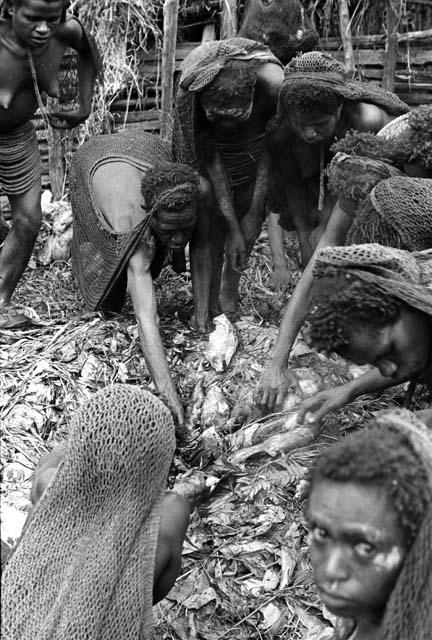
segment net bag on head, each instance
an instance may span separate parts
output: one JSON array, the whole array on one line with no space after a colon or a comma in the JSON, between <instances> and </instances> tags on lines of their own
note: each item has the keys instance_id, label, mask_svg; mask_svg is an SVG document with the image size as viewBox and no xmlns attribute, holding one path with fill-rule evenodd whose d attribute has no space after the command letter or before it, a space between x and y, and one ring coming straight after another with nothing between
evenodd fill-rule
<instances>
[{"instance_id":1,"label":"net bag on head","mask_svg":"<svg viewBox=\"0 0 432 640\"><path fill-rule=\"evenodd\" d=\"M172 161L169 147L157 136L134 129L130 131L109 135L95 136L82 145L74 155L70 175L70 195L73 215L74 229L71 251L73 272L88 308L94 310L99 309L115 285L151 220L150 212L143 212L143 221L130 231L116 234L107 224L94 197L92 179L97 168L106 163L121 160L144 169Z\"/></svg>"},{"instance_id":2,"label":"net bag on head","mask_svg":"<svg viewBox=\"0 0 432 640\"><path fill-rule=\"evenodd\" d=\"M321 249L318 253L313 272L313 276L315 280L341 273L354 276L364 281L375 284L383 291L383 295L390 295L423 312L432 316L432 250L413 252L382 246L378 244L373 243L338 247L328 247Z\"/></svg>"},{"instance_id":3,"label":"net bag on head","mask_svg":"<svg viewBox=\"0 0 432 640\"><path fill-rule=\"evenodd\" d=\"M408 113L395 119L382 128L377 135L381 138L391 143L394 156L400 162L420 164L425 169L432 171L432 105L421 105Z\"/></svg>"},{"instance_id":4,"label":"net bag on head","mask_svg":"<svg viewBox=\"0 0 432 640\"><path fill-rule=\"evenodd\" d=\"M428 482L431 498L429 506L419 532L405 560L400 574L387 604L383 621L377 640L429 640L432 627L432 435L429 429L416 418L411 412L404 410L381 411L374 420L378 425L387 426L399 431L408 436L412 447L421 464L424 468L428 476Z\"/></svg>"},{"instance_id":5,"label":"net bag on head","mask_svg":"<svg viewBox=\"0 0 432 640\"><path fill-rule=\"evenodd\" d=\"M224 40L207 42L194 49L185 59L181 66L181 71L176 98L176 106L173 133L173 154L176 161L192 165L198 170L201 166L201 158L197 147L196 130L197 93L203 91L217 76L228 61L233 60L245 61L252 65L257 67L264 63L272 63L282 66L278 59L272 54L269 48L262 44L246 38L237 37Z\"/></svg>"},{"instance_id":6,"label":"net bag on head","mask_svg":"<svg viewBox=\"0 0 432 640\"><path fill-rule=\"evenodd\" d=\"M363 203L347 236L347 244L357 244L360 238L362 242L378 242L391 246L400 246L411 251L421 251L432 248L432 181L427 179L420 179L403 176L382 180L372 191L369 198ZM383 228L388 227L389 237L382 237ZM381 228L381 238L374 232L374 227ZM390 240L395 236L401 240L396 244Z\"/></svg>"},{"instance_id":7,"label":"net bag on head","mask_svg":"<svg viewBox=\"0 0 432 640\"><path fill-rule=\"evenodd\" d=\"M163 498L168 473L175 447L174 424L168 408L147 390L127 385L113 385L93 395L75 415L71 423L66 454L35 510L32 518L2 577L2 637L6 640L33 640L47 638L54 640L111 640L118 637L127 640L149 640L151 636L154 564Z\"/></svg>"},{"instance_id":8,"label":"net bag on head","mask_svg":"<svg viewBox=\"0 0 432 640\"><path fill-rule=\"evenodd\" d=\"M279 97L280 111L284 111L284 102L289 93L295 93L301 85L308 85L329 90L346 101L355 101L364 102L375 105L383 109L390 115L400 115L407 112L410 108L394 94L375 85L358 81L345 80L346 73L344 66L328 54L317 51L311 51L295 58L285 67L285 79ZM283 117L281 112L278 117Z\"/></svg>"}]
</instances>

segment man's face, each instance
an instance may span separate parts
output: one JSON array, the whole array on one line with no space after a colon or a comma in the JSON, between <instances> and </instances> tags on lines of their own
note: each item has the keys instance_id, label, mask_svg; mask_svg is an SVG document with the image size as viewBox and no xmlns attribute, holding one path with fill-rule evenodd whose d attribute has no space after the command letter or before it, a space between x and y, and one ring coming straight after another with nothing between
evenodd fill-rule
<instances>
[{"instance_id":1,"label":"man's face","mask_svg":"<svg viewBox=\"0 0 432 640\"><path fill-rule=\"evenodd\" d=\"M384 489L376 486L368 486L353 482L338 482L319 478L314 485L310 496L306 515L310 529L308 542L315 580L323 602L330 611L337 616L359 618L365 616L377 617L383 609L394 587L406 554L403 531L398 523L396 511L389 502Z\"/></svg>"},{"instance_id":2,"label":"man's face","mask_svg":"<svg viewBox=\"0 0 432 640\"><path fill-rule=\"evenodd\" d=\"M338 350L340 355L346 359L359 365L370 364L376 366L384 377L391 377L396 379L407 378L426 369L431 356L432 347L431 324L427 315L410 307L403 306L398 321L380 328L365 325L359 326L353 326L348 345Z\"/></svg>"},{"instance_id":3,"label":"man's face","mask_svg":"<svg viewBox=\"0 0 432 640\"><path fill-rule=\"evenodd\" d=\"M297 110L292 110L287 116L293 130L302 140L308 144L317 144L332 139L335 133L341 113L342 107L340 106L334 114L327 114L320 112L304 113Z\"/></svg>"},{"instance_id":4,"label":"man's face","mask_svg":"<svg viewBox=\"0 0 432 640\"><path fill-rule=\"evenodd\" d=\"M202 92L200 99L206 117L208 121L227 131L234 130L239 123L248 121L252 113L254 93L252 89L250 96L244 95L236 95L234 91L231 96L228 91L225 95L218 95L217 99L213 96L213 91L206 92Z\"/></svg>"},{"instance_id":5,"label":"man's face","mask_svg":"<svg viewBox=\"0 0 432 640\"><path fill-rule=\"evenodd\" d=\"M184 248L191 238L196 221L196 206L194 202L181 209L172 209L160 208L152 219L151 223L151 227L163 245L175 251ZM182 220L179 220L180 215Z\"/></svg>"},{"instance_id":6,"label":"man's face","mask_svg":"<svg viewBox=\"0 0 432 640\"><path fill-rule=\"evenodd\" d=\"M63 0L23 0L17 5L13 7L12 14L12 27L17 37L25 44L32 48L36 49L44 46L54 34L60 24L64 8L64 4Z\"/></svg>"}]
</instances>

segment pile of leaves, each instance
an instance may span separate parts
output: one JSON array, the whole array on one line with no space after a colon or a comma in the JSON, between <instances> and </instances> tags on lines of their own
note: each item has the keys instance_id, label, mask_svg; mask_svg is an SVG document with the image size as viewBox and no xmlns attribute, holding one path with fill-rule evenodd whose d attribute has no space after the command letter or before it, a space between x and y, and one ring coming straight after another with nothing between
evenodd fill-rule
<instances>
[{"instance_id":1,"label":"pile of leaves","mask_svg":"<svg viewBox=\"0 0 432 640\"><path fill-rule=\"evenodd\" d=\"M326 420L318 442L288 454L256 460L242 467L232 467L224 454L218 456L204 446L200 436L205 428L193 410L217 386L224 398L233 429L243 424L238 400L250 408L250 396L269 357L277 332L281 310L287 297L270 288L271 259L265 232L258 241L241 285L241 315L235 326L240 344L226 372L218 373L211 368L204 354L209 336L197 336L189 327L184 313L193 305L189 273L179 275L165 268L156 285L162 335L172 374L187 411L190 438L178 446L170 474L170 486L186 487L186 493L195 495L195 505L185 545L182 574L167 599L155 608L155 633L158 638L181 640L200 638L205 640L273 637L324 640L332 634L331 616L323 609L314 587L306 545L306 531L302 513L308 468L318 452L346 430L359 427L375 411L401 402L400 387L374 398L362 398ZM33 259L14 296L14 307L23 319L17 327L0 330L0 385L2 538L12 544L18 537L30 506L29 493L32 472L38 459L58 441L66 437L70 416L95 390L116 382L153 386L141 350L135 319L129 302L121 315L105 322L98 313L87 313L73 281L70 262L62 261L43 266ZM347 380L347 362L329 359L306 348L299 348L293 364L318 372L329 386ZM69 207L66 200L46 215L38 249L42 248L52 233L53 217ZM298 274L298 246L293 240L286 245L294 284ZM415 398L416 406L422 407L421 391Z\"/></svg>"}]
</instances>

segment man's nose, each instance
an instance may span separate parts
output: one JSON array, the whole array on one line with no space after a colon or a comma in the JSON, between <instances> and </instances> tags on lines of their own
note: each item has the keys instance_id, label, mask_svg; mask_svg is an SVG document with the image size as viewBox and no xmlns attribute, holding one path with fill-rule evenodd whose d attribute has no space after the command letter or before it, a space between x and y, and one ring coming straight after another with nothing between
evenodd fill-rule
<instances>
[{"instance_id":1,"label":"man's nose","mask_svg":"<svg viewBox=\"0 0 432 640\"><path fill-rule=\"evenodd\" d=\"M314 128L312 127L305 127L304 130L304 135L306 138L311 140L315 138L316 136L316 132Z\"/></svg>"},{"instance_id":2,"label":"man's nose","mask_svg":"<svg viewBox=\"0 0 432 640\"><path fill-rule=\"evenodd\" d=\"M43 22L38 23L36 29L38 33L44 34L49 33L50 30L47 22L45 21L41 21Z\"/></svg>"},{"instance_id":3,"label":"man's nose","mask_svg":"<svg viewBox=\"0 0 432 640\"><path fill-rule=\"evenodd\" d=\"M346 556L346 551L343 547L338 545L328 552L323 568L323 579L328 584L339 582L347 579L349 575L348 564Z\"/></svg>"}]
</instances>

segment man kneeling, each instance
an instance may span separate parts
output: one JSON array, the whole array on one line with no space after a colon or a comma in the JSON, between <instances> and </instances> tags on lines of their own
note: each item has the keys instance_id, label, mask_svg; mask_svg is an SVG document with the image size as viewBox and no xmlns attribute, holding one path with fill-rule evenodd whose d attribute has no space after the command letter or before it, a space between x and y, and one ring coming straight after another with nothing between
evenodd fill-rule
<instances>
[{"instance_id":1,"label":"man kneeling","mask_svg":"<svg viewBox=\"0 0 432 640\"><path fill-rule=\"evenodd\" d=\"M157 308L152 279L161 273L169 248L177 258L194 233L194 246L191 261L193 274L201 273L199 256L198 239L202 222L198 223L196 214L197 202L204 190L196 172L189 167L171 162L171 157L167 147L159 138L150 134L132 131L125 133L96 137L84 144L75 154L72 165L70 191L74 221L74 235L72 245L72 265L79 287L88 307L92 310L102 309L106 315L122 311L126 290L130 293L137 320L143 353L149 370L158 392L164 396L181 426L183 422L183 409L170 375L158 327Z\"/></svg>"}]
</instances>

